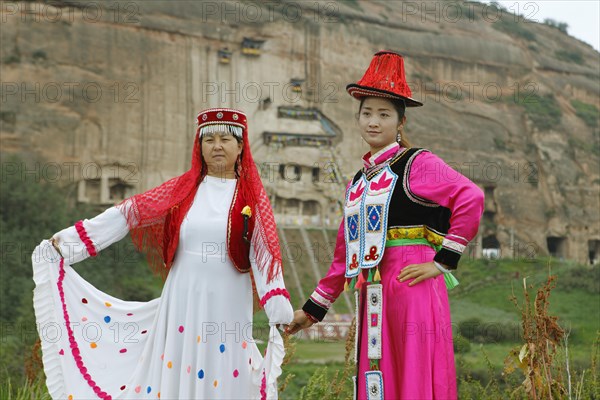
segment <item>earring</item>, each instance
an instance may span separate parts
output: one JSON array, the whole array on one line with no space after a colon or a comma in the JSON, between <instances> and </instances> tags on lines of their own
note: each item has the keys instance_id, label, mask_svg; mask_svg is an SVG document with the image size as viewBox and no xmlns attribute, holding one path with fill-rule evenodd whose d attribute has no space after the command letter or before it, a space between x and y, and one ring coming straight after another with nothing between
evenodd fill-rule
<instances>
[{"instance_id":1,"label":"earring","mask_svg":"<svg viewBox=\"0 0 600 400\"><path fill-rule=\"evenodd\" d=\"M396 138L398 143L400 143L402 139L401 131L399 130L397 134L397 137Z\"/></svg>"}]
</instances>

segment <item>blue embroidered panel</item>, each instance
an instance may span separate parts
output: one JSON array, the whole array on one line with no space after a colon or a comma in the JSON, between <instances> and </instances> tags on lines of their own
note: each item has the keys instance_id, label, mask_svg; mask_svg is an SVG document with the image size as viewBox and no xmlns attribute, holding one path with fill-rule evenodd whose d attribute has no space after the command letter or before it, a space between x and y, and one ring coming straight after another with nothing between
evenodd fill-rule
<instances>
[{"instance_id":1,"label":"blue embroidered panel","mask_svg":"<svg viewBox=\"0 0 600 400\"><path fill-rule=\"evenodd\" d=\"M377 232L381 230L381 217L383 210L383 205L367 205L367 232Z\"/></svg>"},{"instance_id":2,"label":"blue embroidered panel","mask_svg":"<svg viewBox=\"0 0 600 400\"><path fill-rule=\"evenodd\" d=\"M359 229L359 223L358 214L353 214L347 217L347 224L348 228L349 238L350 241L354 241L358 239Z\"/></svg>"}]
</instances>

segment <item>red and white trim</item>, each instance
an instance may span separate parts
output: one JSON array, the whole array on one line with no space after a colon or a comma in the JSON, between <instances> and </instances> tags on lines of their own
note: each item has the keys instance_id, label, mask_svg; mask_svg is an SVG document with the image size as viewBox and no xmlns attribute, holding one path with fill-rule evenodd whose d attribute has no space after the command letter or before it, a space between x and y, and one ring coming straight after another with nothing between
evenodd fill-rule
<instances>
[{"instance_id":1,"label":"red and white trim","mask_svg":"<svg viewBox=\"0 0 600 400\"><path fill-rule=\"evenodd\" d=\"M277 289L273 289L268 292L260 299L260 303L262 307L264 307L268 300L273 297L276 296L281 295L285 297L289 300L290 298L289 292L284 288L275 288Z\"/></svg>"},{"instance_id":2,"label":"red and white trim","mask_svg":"<svg viewBox=\"0 0 600 400\"><path fill-rule=\"evenodd\" d=\"M466 246L459 243L455 241L451 240L446 237L442 242L442 246L447 249L458 253L461 254L463 253L466 247Z\"/></svg>"},{"instance_id":3,"label":"red and white trim","mask_svg":"<svg viewBox=\"0 0 600 400\"><path fill-rule=\"evenodd\" d=\"M469 240L461 236L455 234L449 233L446 236L447 239L454 241L461 244L466 245L469 243Z\"/></svg>"},{"instance_id":4,"label":"red and white trim","mask_svg":"<svg viewBox=\"0 0 600 400\"><path fill-rule=\"evenodd\" d=\"M79 221L75 223L75 228L81 240L85 245L88 252L90 256L94 257L97 256L97 252L95 247L92 241L89 237L86 231L82 220Z\"/></svg>"},{"instance_id":5,"label":"red and white trim","mask_svg":"<svg viewBox=\"0 0 600 400\"><path fill-rule=\"evenodd\" d=\"M333 301L319 293L320 292L316 290L311 294L310 298L312 301L323 308L328 310L330 308Z\"/></svg>"}]
</instances>

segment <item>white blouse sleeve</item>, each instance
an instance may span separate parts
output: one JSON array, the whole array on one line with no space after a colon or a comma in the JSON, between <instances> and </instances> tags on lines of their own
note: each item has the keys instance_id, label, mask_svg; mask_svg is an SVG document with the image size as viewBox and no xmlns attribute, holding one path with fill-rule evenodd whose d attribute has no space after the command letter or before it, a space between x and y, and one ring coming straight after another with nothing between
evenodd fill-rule
<instances>
[{"instance_id":1,"label":"white blouse sleeve","mask_svg":"<svg viewBox=\"0 0 600 400\"><path fill-rule=\"evenodd\" d=\"M91 219L85 219L72 226L58 232L52 237L56 240L62 254L68 264L73 264L95 255L102 250L125 237L129 230L126 218L117 206L113 206L97 216Z\"/></svg>"},{"instance_id":2,"label":"white blouse sleeve","mask_svg":"<svg viewBox=\"0 0 600 400\"><path fill-rule=\"evenodd\" d=\"M289 324L293 319L294 312L289 300L289 294L286 289L282 274L278 276L267 284L268 268L262 268L261 272L256 264L255 249L251 244L250 253L251 255L250 260L255 283L258 294L261 304L264 308L271 325L278 324Z\"/></svg>"}]
</instances>

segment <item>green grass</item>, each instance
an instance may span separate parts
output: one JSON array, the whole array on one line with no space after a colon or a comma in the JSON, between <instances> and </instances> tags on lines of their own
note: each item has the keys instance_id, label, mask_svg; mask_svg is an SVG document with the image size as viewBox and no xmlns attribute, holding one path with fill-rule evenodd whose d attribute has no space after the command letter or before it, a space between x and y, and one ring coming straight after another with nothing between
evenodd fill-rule
<instances>
[{"instance_id":1,"label":"green grass","mask_svg":"<svg viewBox=\"0 0 600 400\"><path fill-rule=\"evenodd\" d=\"M336 371L341 371L344 367L343 363L300 363L294 362L285 366L281 380L285 379L285 375L292 374L293 376L284 391L281 391L279 395L280 399L291 400L295 400L299 398L300 391L309 384L309 380L319 368L326 368L326 374L330 379L335 372ZM349 386L353 384L348 381Z\"/></svg>"},{"instance_id":2,"label":"green grass","mask_svg":"<svg viewBox=\"0 0 600 400\"><path fill-rule=\"evenodd\" d=\"M321 364L335 362L343 363L345 352L345 345L344 341L319 342L305 341L299 341L296 345L297 352L296 355L296 361L300 363L312 363Z\"/></svg>"},{"instance_id":3,"label":"green grass","mask_svg":"<svg viewBox=\"0 0 600 400\"><path fill-rule=\"evenodd\" d=\"M10 379L0 384L0 399L5 400L51 400L51 398L47 391L45 384L40 380L33 383L26 382L28 383L18 385L13 383L12 383Z\"/></svg>"}]
</instances>

